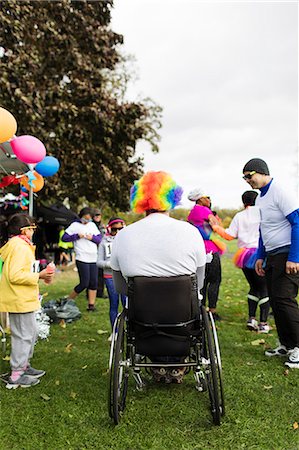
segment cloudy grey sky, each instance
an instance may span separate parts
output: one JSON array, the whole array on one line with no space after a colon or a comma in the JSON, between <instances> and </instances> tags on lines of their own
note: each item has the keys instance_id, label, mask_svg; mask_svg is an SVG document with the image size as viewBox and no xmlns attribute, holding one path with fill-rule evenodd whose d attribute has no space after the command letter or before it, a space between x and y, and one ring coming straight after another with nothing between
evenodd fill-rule
<instances>
[{"instance_id":1,"label":"cloudy grey sky","mask_svg":"<svg viewBox=\"0 0 299 450\"><path fill-rule=\"evenodd\" d=\"M193 204L187 200L187 193L193 188L199 186L212 197L213 205L221 207L237 207L241 205L240 195L248 187L241 177L243 165L252 157L261 157L267 161L272 175L293 190L297 191L298 171L298 2L202 2L198 0L115 0L112 24L113 30L124 35L124 52L135 55L138 80L130 86L128 93L130 99L150 97L163 107L163 127L161 131L162 138L158 155L152 154L146 144L139 144L138 152L144 154L145 170L164 170L172 174L175 179L184 189L183 206L189 207Z\"/></svg>"}]
</instances>

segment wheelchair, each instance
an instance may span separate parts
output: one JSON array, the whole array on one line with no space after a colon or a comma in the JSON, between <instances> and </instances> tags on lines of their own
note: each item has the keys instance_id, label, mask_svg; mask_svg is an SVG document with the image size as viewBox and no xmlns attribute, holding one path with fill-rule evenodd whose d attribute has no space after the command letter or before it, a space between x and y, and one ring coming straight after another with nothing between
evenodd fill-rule
<instances>
[{"instance_id":1,"label":"wheelchair","mask_svg":"<svg viewBox=\"0 0 299 450\"><path fill-rule=\"evenodd\" d=\"M223 388L221 359L217 333L212 314L207 312L204 306L198 300L197 280L195 275L185 275L173 277L135 277L128 280L128 301L126 307L118 316L114 324L110 353L109 366L108 411L115 424L119 423L125 410L129 379L131 373L135 381L137 390L143 390L145 386L142 376L142 370L149 372L151 368L185 368L186 372L193 371L197 392L208 392L213 423L219 426L225 411Z\"/></svg>"}]
</instances>

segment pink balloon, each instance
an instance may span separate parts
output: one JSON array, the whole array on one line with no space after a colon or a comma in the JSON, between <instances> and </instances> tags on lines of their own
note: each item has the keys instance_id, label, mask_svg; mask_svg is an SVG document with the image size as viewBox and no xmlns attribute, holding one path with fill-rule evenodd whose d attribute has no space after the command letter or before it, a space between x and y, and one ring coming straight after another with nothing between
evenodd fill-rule
<instances>
[{"instance_id":1,"label":"pink balloon","mask_svg":"<svg viewBox=\"0 0 299 450\"><path fill-rule=\"evenodd\" d=\"M40 140L33 136L27 135L23 135L17 137L10 141L10 144L14 153L19 160L25 163L30 164L34 164L39 162L45 158L46 152L45 146L43 144Z\"/></svg>"}]
</instances>

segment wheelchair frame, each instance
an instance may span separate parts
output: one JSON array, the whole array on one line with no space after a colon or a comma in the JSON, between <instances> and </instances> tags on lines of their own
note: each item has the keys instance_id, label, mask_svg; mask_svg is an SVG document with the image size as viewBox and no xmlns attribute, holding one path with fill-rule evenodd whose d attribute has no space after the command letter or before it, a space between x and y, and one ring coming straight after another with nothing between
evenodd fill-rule
<instances>
[{"instance_id":1,"label":"wheelchair frame","mask_svg":"<svg viewBox=\"0 0 299 450\"><path fill-rule=\"evenodd\" d=\"M192 336L190 355L183 362L173 363L153 363L149 361L148 357L136 354L134 340L130 335L129 329L128 309L124 309L118 316L114 324L111 346L110 350L109 367L108 411L115 424L119 423L125 409L129 378L131 371L136 383L136 389L140 391L144 389L145 385L141 376L141 369L149 370L149 368L160 367L185 367L189 371L193 369L196 389L200 392L207 391L209 396L212 418L214 425L220 425L221 419L225 412L222 376L222 369L220 351L216 328L212 314L207 312L204 306L200 305L199 330L199 336ZM182 326L182 324L177 324L173 326Z\"/></svg>"}]
</instances>

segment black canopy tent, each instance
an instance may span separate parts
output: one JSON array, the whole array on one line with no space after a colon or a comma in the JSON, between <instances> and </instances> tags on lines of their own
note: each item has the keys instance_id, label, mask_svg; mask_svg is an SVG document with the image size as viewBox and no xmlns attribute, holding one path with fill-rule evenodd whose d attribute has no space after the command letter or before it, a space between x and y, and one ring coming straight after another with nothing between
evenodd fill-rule
<instances>
[{"instance_id":1,"label":"black canopy tent","mask_svg":"<svg viewBox=\"0 0 299 450\"><path fill-rule=\"evenodd\" d=\"M5 142L0 144L0 174L2 175L21 174L26 173L29 169L28 165L20 161L15 155L12 150L11 146L9 142Z\"/></svg>"}]
</instances>

